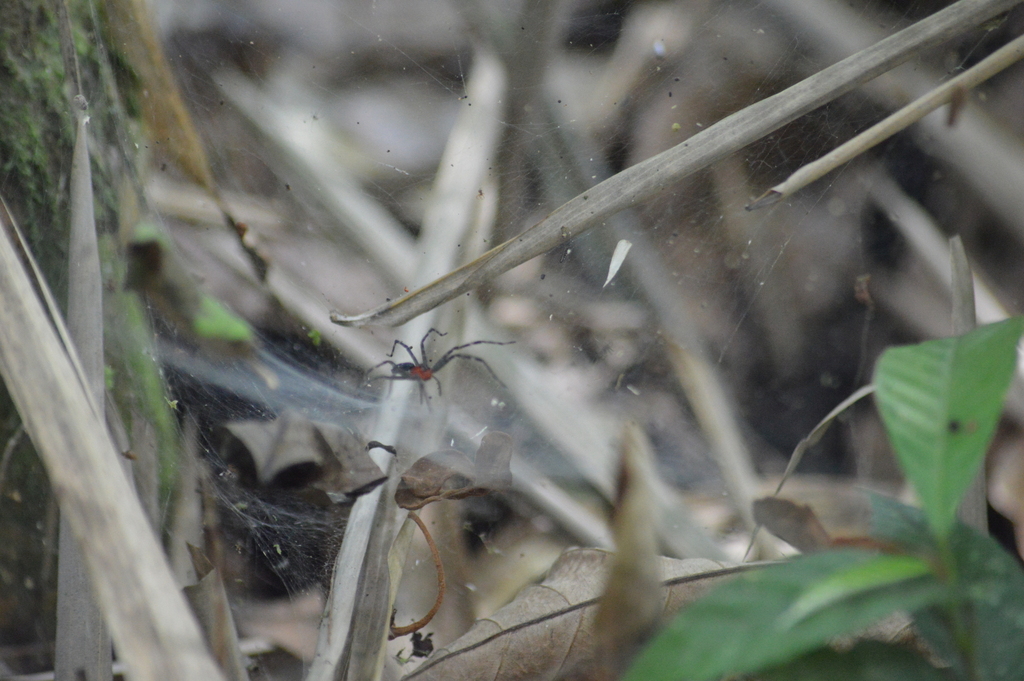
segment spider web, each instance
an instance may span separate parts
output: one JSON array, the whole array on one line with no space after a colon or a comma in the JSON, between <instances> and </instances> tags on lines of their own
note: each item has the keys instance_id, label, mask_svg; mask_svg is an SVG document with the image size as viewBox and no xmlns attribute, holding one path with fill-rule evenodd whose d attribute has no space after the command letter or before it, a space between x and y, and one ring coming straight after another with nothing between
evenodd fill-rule
<instances>
[{"instance_id":1,"label":"spider web","mask_svg":"<svg viewBox=\"0 0 1024 681\"><path fill-rule=\"evenodd\" d=\"M478 193L480 215L493 214L494 232L467 236L465 248L482 250L513 236L612 174L677 144L733 112L775 93L830 63L824 38L795 26L786 2L647 3L582 1L541 8L537 3L343 2L254 0L229 4L198 2L160 5L160 22L188 104L206 141L221 189L238 201L278 267L325 307L355 314L428 283L395 274L344 233L323 196L330 177L302 175L258 113L274 110L281 126L314 139L415 248L443 152L460 111L473 105L465 90L474 73L474 45L491 44L507 69L500 144ZM669 479L687 489L719 489L722 483L690 406L670 375L663 332L638 278L624 270L604 287L612 251L620 238L648 244L667 275L662 285L691 312L687 322L729 384L759 469L778 472L794 444L847 393L881 347L932 328L908 321L905 282L918 302L928 299L917 276L901 277L910 255L868 189L870 172L886 172L924 205L947 206L943 194L970 195L964 183L926 152L917 138L905 133L772 209L750 213L743 208L764 190L884 116L891 106L868 90L857 89L620 215L615 229L598 227L507 273L483 292L491 320L516 332L515 352L528 352L556 378L565 395L641 420ZM168 197L184 183L172 167L158 166L149 183L165 221L207 288L258 325L278 357L328 377L339 394L357 395L360 408L331 417L347 425L367 426L376 394L362 371L383 360L396 337L419 351L419 340L390 329L369 328L363 346L312 347L309 324L276 316L279 311L214 254L230 248L232 238L191 217ZM577 474L514 406L498 410L500 399L464 380L449 366L438 378L465 410L452 417L445 443L472 448L465 434L496 427L513 431L533 465L570 482ZM321 521L287 505L274 512L250 492L234 490L221 499L233 524L251 529L251 553L263 555L282 574L282 537L324 530ZM873 417L860 415L856 424L827 438L811 466L830 473L877 468L856 458ZM982 56L1018 24L1008 21L920 57L939 72L954 73ZM886 34L932 12L942 3L903 3L854 2L856 19ZM1018 252L1018 245L986 215L967 207L951 212L934 211L945 228L974 229L976 243ZM871 274L888 314L875 318L854 295L854 283ZM432 399L417 407L420 425L433 420ZM435 338L428 351L435 360L450 346ZM197 381L216 381L200 367L191 368ZM224 84L244 83L245 98ZM994 86L991 100L1005 99Z\"/></svg>"}]
</instances>

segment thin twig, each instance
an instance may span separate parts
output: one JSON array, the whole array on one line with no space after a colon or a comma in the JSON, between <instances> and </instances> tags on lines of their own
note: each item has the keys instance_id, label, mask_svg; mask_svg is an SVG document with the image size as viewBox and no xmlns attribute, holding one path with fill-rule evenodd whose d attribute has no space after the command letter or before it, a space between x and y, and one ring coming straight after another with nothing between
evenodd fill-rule
<instances>
[{"instance_id":1,"label":"thin twig","mask_svg":"<svg viewBox=\"0 0 1024 681\"><path fill-rule=\"evenodd\" d=\"M1024 36L1020 36L960 75L939 86L817 160L804 166L789 176L786 180L770 189L748 206L747 211L771 205L791 195L914 123L936 109L985 81L1024 57Z\"/></svg>"},{"instance_id":2,"label":"thin twig","mask_svg":"<svg viewBox=\"0 0 1024 681\"><path fill-rule=\"evenodd\" d=\"M446 583L443 565L436 545L424 522L415 511L409 511L409 517L418 525L426 540L436 567L438 582L438 592L434 605L424 617L410 625L396 626L392 623L390 630L389 640L410 634L423 628L432 620L441 606L446 590Z\"/></svg>"}]
</instances>

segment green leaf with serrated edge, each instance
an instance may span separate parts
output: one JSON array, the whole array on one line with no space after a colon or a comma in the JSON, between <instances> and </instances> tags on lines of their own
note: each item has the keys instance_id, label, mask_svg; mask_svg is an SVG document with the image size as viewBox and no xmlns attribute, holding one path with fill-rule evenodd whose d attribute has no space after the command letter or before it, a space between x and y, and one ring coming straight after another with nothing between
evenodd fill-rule
<instances>
[{"instance_id":1,"label":"green leaf with serrated edge","mask_svg":"<svg viewBox=\"0 0 1024 681\"><path fill-rule=\"evenodd\" d=\"M779 619L807 590L807 585L875 559L878 554L857 550L843 550L805 556L746 574L721 586L688 607L668 626L640 656L625 678L629 681L665 681L714 679L724 675L750 673L788 661L796 656L821 647L834 637L856 631L898 610L913 611L945 599L945 589L930 575L859 593L838 601L785 629L779 626Z\"/></svg>"},{"instance_id":2,"label":"green leaf with serrated edge","mask_svg":"<svg viewBox=\"0 0 1024 681\"><path fill-rule=\"evenodd\" d=\"M834 681L838 679L856 679L860 681L950 681L953 677L946 671L931 666L923 657L908 649L875 641L866 641L858 644L848 652L839 652L826 648L801 657L787 664L762 672L758 676L769 681Z\"/></svg>"},{"instance_id":3,"label":"green leaf with serrated edge","mask_svg":"<svg viewBox=\"0 0 1024 681\"><path fill-rule=\"evenodd\" d=\"M873 559L833 574L811 585L779 618L778 626L784 629L789 629L815 613L837 602L858 594L929 574L931 569L928 563L916 556L890 555L881 555Z\"/></svg>"},{"instance_id":4,"label":"green leaf with serrated edge","mask_svg":"<svg viewBox=\"0 0 1024 681\"><path fill-rule=\"evenodd\" d=\"M243 342L247 343L253 341L253 333L251 328L243 319L232 313L217 300L204 294L200 302L200 309L194 320L194 331L202 338L213 339L230 342Z\"/></svg>"},{"instance_id":5,"label":"green leaf with serrated edge","mask_svg":"<svg viewBox=\"0 0 1024 681\"><path fill-rule=\"evenodd\" d=\"M891 442L904 472L913 485L933 532L939 537L945 537L952 527L959 502L975 475L993 434L1016 362L1016 346L1024 327L1024 318L1014 318L980 328L962 337L937 340L888 350L881 356L875 371L876 399Z\"/></svg>"}]
</instances>

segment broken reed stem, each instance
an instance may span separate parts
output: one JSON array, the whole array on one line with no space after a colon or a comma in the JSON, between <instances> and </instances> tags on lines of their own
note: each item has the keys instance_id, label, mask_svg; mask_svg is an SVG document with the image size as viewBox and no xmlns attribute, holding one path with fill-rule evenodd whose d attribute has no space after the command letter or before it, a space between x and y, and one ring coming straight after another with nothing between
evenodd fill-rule
<instances>
[{"instance_id":1,"label":"broken reed stem","mask_svg":"<svg viewBox=\"0 0 1024 681\"><path fill-rule=\"evenodd\" d=\"M391 625L390 630L389 640L410 634L423 628L431 621L438 611L442 603L446 589L446 583L443 565L436 545L424 522L415 511L409 511L408 516L418 525L426 540L435 564L438 580L438 592L434 605L424 617L410 625L402 626Z\"/></svg>"},{"instance_id":2,"label":"broken reed stem","mask_svg":"<svg viewBox=\"0 0 1024 681\"><path fill-rule=\"evenodd\" d=\"M1007 44L979 63L958 76L949 80L817 160L802 167L781 183L773 187L748 206L746 210L753 210L771 205L789 196L909 126L944 104L963 100L964 94L1024 57L1024 35Z\"/></svg>"}]
</instances>

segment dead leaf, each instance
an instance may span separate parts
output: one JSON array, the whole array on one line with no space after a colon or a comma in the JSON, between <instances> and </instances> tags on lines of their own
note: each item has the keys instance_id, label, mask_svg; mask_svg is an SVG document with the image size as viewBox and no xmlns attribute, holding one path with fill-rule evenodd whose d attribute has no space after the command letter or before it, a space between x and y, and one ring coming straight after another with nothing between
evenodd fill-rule
<instances>
[{"instance_id":1,"label":"dead leaf","mask_svg":"<svg viewBox=\"0 0 1024 681\"><path fill-rule=\"evenodd\" d=\"M753 508L754 516L757 523L764 526L768 531L804 553L808 553L829 548L832 543L831 537L822 525L809 505L801 505L787 499L775 497L766 497L754 501Z\"/></svg>"},{"instance_id":2,"label":"dead leaf","mask_svg":"<svg viewBox=\"0 0 1024 681\"><path fill-rule=\"evenodd\" d=\"M206 636L208 645L222 670L230 681L248 681L247 663L239 647L239 638L223 582L219 572L202 550L192 545L187 545L198 580L197 584L183 588L184 592Z\"/></svg>"},{"instance_id":3,"label":"dead leaf","mask_svg":"<svg viewBox=\"0 0 1024 681\"><path fill-rule=\"evenodd\" d=\"M356 436L343 428L329 424L314 422L294 412L286 412L272 421L244 421L232 422L225 425L226 439L222 449L229 460L238 456L241 449L250 456L259 483L263 485L280 484L291 475L290 483L295 484L300 478L314 489L323 492L334 503L347 501L364 494L383 482L387 478L365 450Z\"/></svg>"},{"instance_id":4,"label":"dead leaf","mask_svg":"<svg viewBox=\"0 0 1024 681\"><path fill-rule=\"evenodd\" d=\"M434 652L423 664L403 678L416 681L438 680L509 681L521 679L583 678L593 670L598 641L594 628L598 599L605 584L611 553L598 549L570 549L559 558L542 584L528 587L514 600L489 618L478 620L468 632L451 644ZM731 567L706 559L677 560L661 557L660 561L661 583L660 611L663 617L670 616L723 580L748 569L750 565Z\"/></svg>"},{"instance_id":5,"label":"dead leaf","mask_svg":"<svg viewBox=\"0 0 1024 681\"><path fill-rule=\"evenodd\" d=\"M652 456L645 434L635 422L628 422L623 429L621 461L612 527L617 549L611 562L607 584L599 602L595 627L600 655L598 677L606 679L618 678L658 624L663 605L660 589L661 568L659 562L653 487L654 474Z\"/></svg>"},{"instance_id":6,"label":"dead leaf","mask_svg":"<svg viewBox=\"0 0 1024 681\"><path fill-rule=\"evenodd\" d=\"M492 431L483 436L476 458L476 485L494 490L509 488L513 482L510 467L513 449L511 436L505 433L497 431Z\"/></svg>"},{"instance_id":7,"label":"dead leaf","mask_svg":"<svg viewBox=\"0 0 1024 681\"><path fill-rule=\"evenodd\" d=\"M417 510L430 503L440 500L454 500L486 495L489 491L510 487L512 480L510 465L513 448L510 435L499 432L491 432L484 436L473 463L464 453L453 449L441 450L420 458L403 474L395 494L395 501L402 509Z\"/></svg>"},{"instance_id":8,"label":"dead leaf","mask_svg":"<svg viewBox=\"0 0 1024 681\"><path fill-rule=\"evenodd\" d=\"M395 494L395 501L403 509L416 510L433 501L442 499L463 498L465 493L475 488L473 466L466 455L455 449L445 449L425 456L416 461L402 476Z\"/></svg>"}]
</instances>

